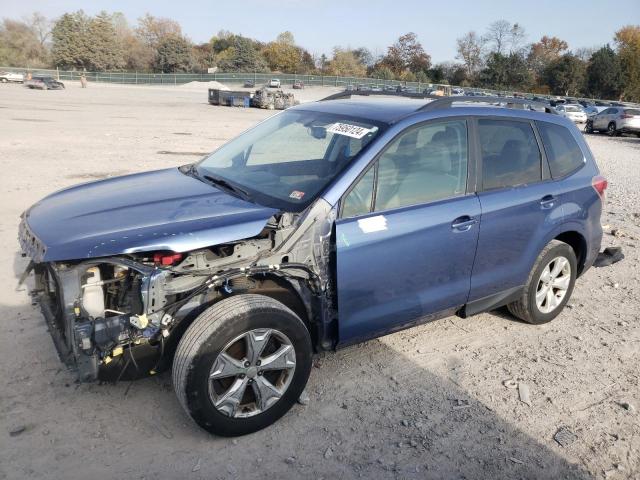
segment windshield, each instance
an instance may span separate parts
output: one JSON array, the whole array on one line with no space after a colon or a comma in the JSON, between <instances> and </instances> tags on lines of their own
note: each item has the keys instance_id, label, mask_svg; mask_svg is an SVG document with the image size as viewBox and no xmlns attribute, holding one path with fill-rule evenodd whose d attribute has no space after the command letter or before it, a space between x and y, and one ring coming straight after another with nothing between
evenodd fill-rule
<instances>
[{"instance_id":1,"label":"windshield","mask_svg":"<svg viewBox=\"0 0 640 480\"><path fill-rule=\"evenodd\" d=\"M261 204L285 210L299 211L306 207L379 133L383 125L373 122L340 115L300 110L290 110L271 117L223 146L197 164L194 172L197 176L218 186L225 186Z\"/></svg>"},{"instance_id":2,"label":"windshield","mask_svg":"<svg viewBox=\"0 0 640 480\"><path fill-rule=\"evenodd\" d=\"M567 112L581 112L582 110L580 107L571 105L569 105L565 107L565 108Z\"/></svg>"}]
</instances>

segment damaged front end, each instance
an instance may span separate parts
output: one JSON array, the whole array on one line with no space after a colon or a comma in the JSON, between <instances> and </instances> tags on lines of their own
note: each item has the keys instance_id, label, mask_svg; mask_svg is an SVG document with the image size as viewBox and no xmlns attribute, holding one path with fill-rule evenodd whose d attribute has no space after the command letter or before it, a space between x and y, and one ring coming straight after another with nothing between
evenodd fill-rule
<instances>
[{"instance_id":1,"label":"damaged front end","mask_svg":"<svg viewBox=\"0 0 640 480\"><path fill-rule=\"evenodd\" d=\"M302 214L278 213L270 218L261 232L255 237L183 252L172 250L126 253L105 257L76 260L43 261L47 248L30 229L25 217L20 227L20 242L24 253L32 259L29 269L34 271L35 283L32 294L40 304L62 361L77 371L79 381L85 382L98 380L113 381L153 374L168 364L172 350L187 326L203 309L223 298L245 292L261 293L278 299L295 311L308 325L318 348L332 348L335 343L335 310L330 279L334 210L321 198Z\"/></svg>"}]
</instances>

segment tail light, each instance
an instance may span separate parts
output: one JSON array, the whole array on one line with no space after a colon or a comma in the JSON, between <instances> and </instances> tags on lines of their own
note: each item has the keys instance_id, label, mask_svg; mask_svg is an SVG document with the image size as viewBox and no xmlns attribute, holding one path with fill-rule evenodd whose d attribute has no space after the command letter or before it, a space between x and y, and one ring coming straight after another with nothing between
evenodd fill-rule
<instances>
[{"instance_id":1,"label":"tail light","mask_svg":"<svg viewBox=\"0 0 640 480\"><path fill-rule=\"evenodd\" d=\"M600 175L593 177L592 181L592 185L594 189L597 193L602 201L604 202L606 195L605 193L608 186L608 182L606 178Z\"/></svg>"},{"instance_id":2,"label":"tail light","mask_svg":"<svg viewBox=\"0 0 640 480\"><path fill-rule=\"evenodd\" d=\"M153 258L154 263L157 265L169 266L174 265L181 261L183 257L181 253L167 253L157 252L159 253L154 253Z\"/></svg>"},{"instance_id":3,"label":"tail light","mask_svg":"<svg viewBox=\"0 0 640 480\"><path fill-rule=\"evenodd\" d=\"M630 119L635 117L634 115L626 114L622 114L621 117L623 119Z\"/></svg>"}]
</instances>

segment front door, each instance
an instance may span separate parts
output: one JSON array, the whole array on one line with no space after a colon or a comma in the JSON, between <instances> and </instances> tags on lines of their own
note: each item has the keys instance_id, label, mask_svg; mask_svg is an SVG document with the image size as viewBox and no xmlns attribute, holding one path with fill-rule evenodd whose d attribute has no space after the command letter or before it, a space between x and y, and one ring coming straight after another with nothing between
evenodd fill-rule
<instances>
[{"instance_id":1,"label":"front door","mask_svg":"<svg viewBox=\"0 0 640 480\"><path fill-rule=\"evenodd\" d=\"M339 344L347 344L403 328L430 316L459 307L466 303L470 287L470 278L478 236L480 205L475 193L467 191L467 169L468 163L467 128L465 120L450 120L429 122L412 127L398 136L344 197L341 203L341 217L336 223L338 310L339 322Z\"/></svg>"}]
</instances>

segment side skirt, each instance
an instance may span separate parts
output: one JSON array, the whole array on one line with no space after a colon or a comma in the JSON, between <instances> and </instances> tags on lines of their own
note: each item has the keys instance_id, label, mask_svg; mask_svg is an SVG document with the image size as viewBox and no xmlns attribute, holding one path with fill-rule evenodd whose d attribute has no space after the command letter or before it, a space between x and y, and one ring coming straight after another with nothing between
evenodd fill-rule
<instances>
[{"instance_id":1,"label":"side skirt","mask_svg":"<svg viewBox=\"0 0 640 480\"><path fill-rule=\"evenodd\" d=\"M461 308L456 314L462 318L466 318L470 316L496 309L515 301L519 298L522 293L524 286L517 286L480 299L468 303Z\"/></svg>"}]
</instances>

